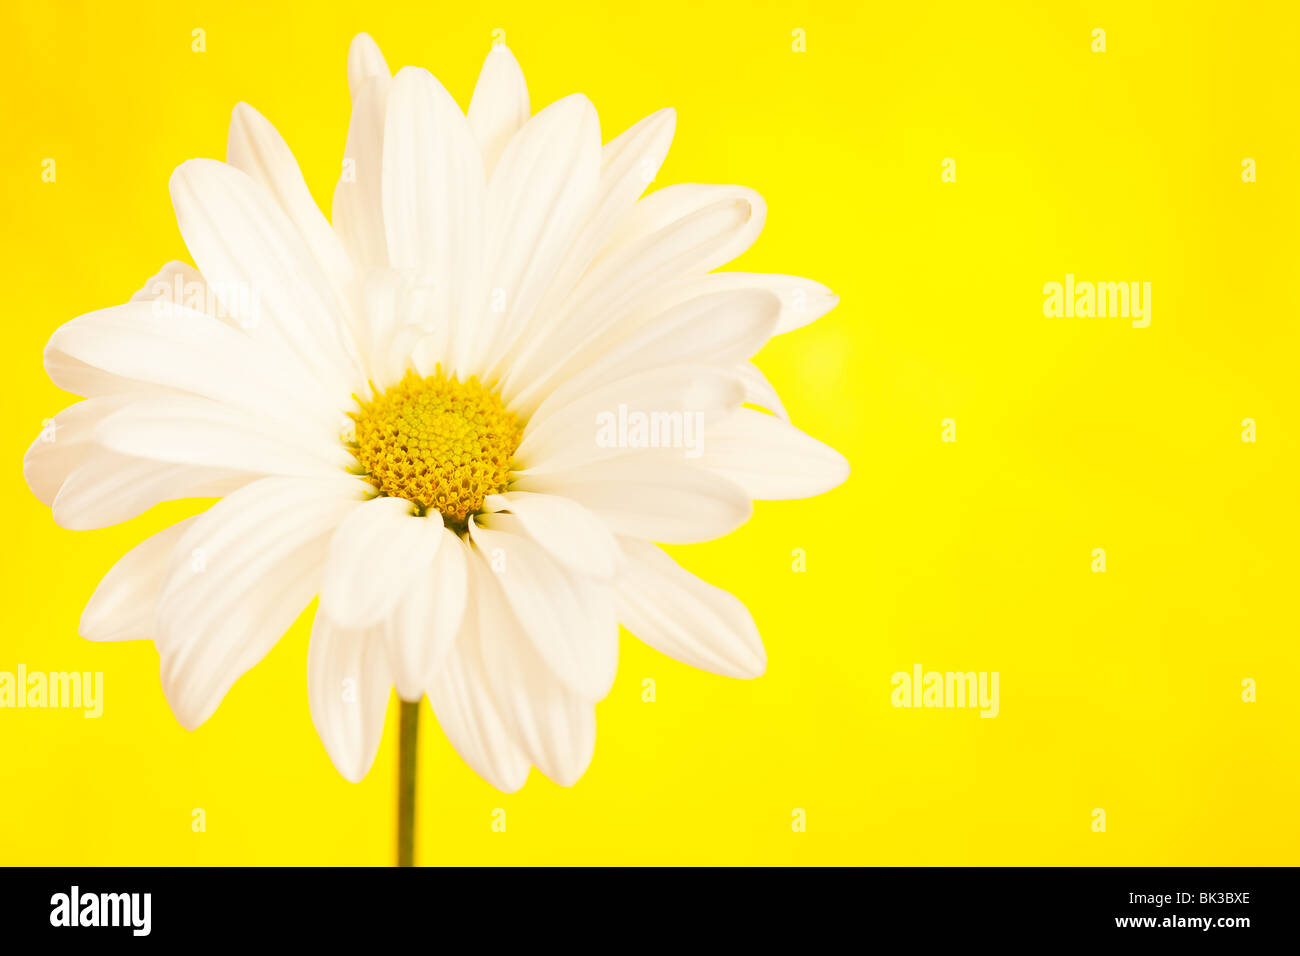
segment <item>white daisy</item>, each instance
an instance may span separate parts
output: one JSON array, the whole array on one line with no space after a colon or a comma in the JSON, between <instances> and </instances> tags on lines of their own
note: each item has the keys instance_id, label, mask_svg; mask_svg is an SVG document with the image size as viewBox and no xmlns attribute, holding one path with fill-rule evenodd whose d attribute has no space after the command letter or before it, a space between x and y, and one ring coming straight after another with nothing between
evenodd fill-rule
<instances>
[{"instance_id":1,"label":"white daisy","mask_svg":"<svg viewBox=\"0 0 1300 956\"><path fill-rule=\"evenodd\" d=\"M742 603L687 572L653 543L698 542L728 533L751 516L751 500L814 496L844 481L849 467L839 454L790 425L771 386L748 360L769 338L817 319L837 302L823 285L791 276L713 272L756 240L765 218L761 197L742 186L674 184L640 198L663 161L675 128L672 109L654 113L603 146L596 111L583 95L566 96L532 116L524 79L510 50L499 44L488 55L466 114L428 71L407 67L393 76L373 40L357 36L347 64L353 110L331 224L314 203L290 150L266 119L243 103L234 109L226 162L191 160L177 169L170 186L181 233L198 269L172 261L129 302L76 318L53 333L44 357L52 381L87 399L64 410L25 456L26 480L63 528L94 529L125 521L168 499L222 496L214 506L147 539L112 567L84 609L80 632L93 641L152 639L160 655L162 688L179 721L190 730L205 722L238 677L262 658L316 594L320 596L307 659L311 715L329 756L347 780L360 780L374 762L391 687L407 703L427 695L449 740L474 771L504 792L519 789L533 766L561 785L574 784L593 758L595 708L615 679L620 623L651 647L714 674L750 678L765 670L765 649Z\"/></svg>"}]
</instances>

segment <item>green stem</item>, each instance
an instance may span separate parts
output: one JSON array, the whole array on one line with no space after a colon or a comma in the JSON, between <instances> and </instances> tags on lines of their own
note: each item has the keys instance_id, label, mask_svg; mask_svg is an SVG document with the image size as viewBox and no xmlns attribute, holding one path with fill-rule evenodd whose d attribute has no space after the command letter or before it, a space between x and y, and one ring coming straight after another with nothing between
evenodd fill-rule
<instances>
[{"instance_id":1,"label":"green stem","mask_svg":"<svg viewBox=\"0 0 1300 956\"><path fill-rule=\"evenodd\" d=\"M400 707L397 855L399 868L414 866L415 805L418 749L419 703L402 701Z\"/></svg>"}]
</instances>

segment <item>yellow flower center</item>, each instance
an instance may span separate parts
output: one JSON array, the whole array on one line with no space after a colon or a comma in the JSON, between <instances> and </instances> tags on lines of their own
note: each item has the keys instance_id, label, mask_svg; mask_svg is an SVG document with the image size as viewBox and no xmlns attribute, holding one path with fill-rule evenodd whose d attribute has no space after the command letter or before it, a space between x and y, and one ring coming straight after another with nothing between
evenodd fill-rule
<instances>
[{"instance_id":1,"label":"yellow flower center","mask_svg":"<svg viewBox=\"0 0 1300 956\"><path fill-rule=\"evenodd\" d=\"M382 494L405 498L418 504L423 512L441 512L449 526L464 529L468 516L482 510L486 496L506 490L513 455L523 434L519 419L505 408L499 396L472 377L464 382L445 376L439 367L433 376L422 378L413 372L369 402L358 401L361 411L350 415L355 423L355 444L350 447L369 480Z\"/></svg>"}]
</instances>

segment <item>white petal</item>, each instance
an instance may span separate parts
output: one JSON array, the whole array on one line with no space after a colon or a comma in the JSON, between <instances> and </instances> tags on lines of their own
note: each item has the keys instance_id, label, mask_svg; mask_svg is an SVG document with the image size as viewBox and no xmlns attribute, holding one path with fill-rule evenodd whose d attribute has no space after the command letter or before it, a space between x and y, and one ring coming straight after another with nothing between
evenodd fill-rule
<instances>
[{"instance_id":1,"label":"white petal","mask_svg":"<svg viewBox=\"0 0 1300 956\"><path fill-rule=\"evenodd\" d=\"M234 108L228 138L227 161L230 166L242 171L266 188L302 238L325 279L332 285L337 301L348 307L348 320L354 323L350 300L350 284L355 281L355 270L346 250L312 197L292 152L273 125L247 103L240 103Z\"/></svg>"},{"instance_id":2,"label":"white petal","mask_svg":"<svg viewBox=\"0 0 1300 956\"><path fill-rule=\"evenodd\" d=\"M671 109L664 109L645 118L604 146L602 153L602 167L590 213L580 232L572 243L534 315L510 350L511 359L525 349L527 342L546 335L563 313L561 306L593 259L643 192L653 180L668 151L675 127L676 113Z\"/></svg>"},{"instance_id":3,"label":"white petal","mask_svg":"<svg viewBox=\"0 0 1300 956\"><path fill-rule=\"evenodd\" d=\"M803 327L831 311L839 303L839 297L824 285L813 280L790 275L729 272L717 272L685 284L680 290L672 289L672 295L693 295L705 292L751 290L766 290L778 296L782 306L774 335L781 334Z\"/></svg>"},{"instance_id":4,"label":"white petal","mask_svg":"<svg viewBox=\"0 0 1300 956\"><path fill-rule=\"evenodd\" d=\"M92 530L130 520L161 502L180 499L219 496L235 491L256 478L253 474L225 469L162 463L128 457L93 445L80 463L66 478L52 504L52 515L56 525L71 530Z\"/></svg>"},{"instance_id":5,"label":"white petal","mask_svg":"<svg viewBox=\"0 0 1300 956\"><path fill-rule=\"evenodd\" d=\"M331 223L354 262L369 268L385 268L389 262L383 214L383 155L385 119L392 80L385 67L384 72L364 80L353 94L353 105L345 148L343 167L333 195Z\"/></svg>"},{"instance_id":6,"label":"white petal","mask_svg":"<svg viewBox=\"0 0 1300 956\"><path fill-rule=\"evenodd\" d=\"M594 704L568 691L549 671L505 601L494 573L478 554L474 557L472 577L476 584L475 595L480 616L480 633L485 671L498 710L526 755L548 778L563 786L573 786L589 766L594 750L596 728Z\"/></svg>"},{"instance_id":7,"label":"white petal","mask_svg":"<svg viewBox=\"0 0 1300 956\"><path fill-rule=\"evenodd\" d=\"M226 314L215 295L199 271L189 264L174 260L167 263L132 296L131 302L150 302L159 301L203 313L233 325L237 325L236 317Z\"/></svg>"},{"instance_id":8,"label":"white petal","mask_svg":"<svg viewBox=\"0 0 1300 956\"><path fill-rule=\"evenodd\" d=\"M112 641L150 639L154 637L157 604L164 578L168 570L175 547L194 519L189 517L147 538L119 559L100 582L81 615L79 633L83 638L94 641Z\"/></svg>"},{"instance_id":9,"label":"white petal","mask_svg":"<svg viewBox=\"0 0 1300 956\"><path fill-rule=\"evenodd\" d=\"M94 432L100 422L132 400L132 396L124 394L84 400L68 407L46 423L24 457L24 476L30 489L43 504L50 505L69 474L82 463L94 445Z\"/></svg>"},{"instance_id":10,"label":"white petal","mask_svg":"<svg viewBox=\"0 0 1300 956\"><path fill-rule=\"evenodd\" d=\"M692 445L702 439L705 428L729 414L743 401L744 390L731 369L686 366L678 366L636 373L578 395L555 393L527 423L515 457L529 473L560 470L620 454L643 440L657 446L670 443L680 458L693 455ZM643 415L647 424L644 439L637 433L618 424L633 415ZM654 422L655 434L650 435L649 424Z\"/></svg>"},{"instance_id":11,"label":"white petal","mask_svg":"<svg viewBox=\"0 0 1300 956\"><path fill-rule=\"evenodd\" d=\"M789 416L777 392L759 368L751 362L745 362L737 366L735 370L745 390L745 402L767 409L783 421L789 422Z\"/></svg>"},{"instance_id":12,"label":"white petal","mask_svg":"<svg viewBox=\"0 0 1300 956\"><path fill-rule=\"evenodd\" d=\"M376 76L391 76L390 70L377 44L369 34L363 32L356 35L350 44L347 68L348 83L351 96L356 99L359 88L368 80Z\"/></svg>"},{"instance_id":13,"label":"white petal","mask_svg":"<svg viewBox=\"0 0 1300 956\"><path fill-rule=\"evenodd\" d=\"M429 283L428 305L431 323L474 328L482 313L485 302L483 279L483 228L486 188L482 156L462 112L444 88L426 71L406 66L396 75L388 100L383 151L383 210L389 257L394 268L414 274Z\"/></svg>"},{"instance_id":14,"label":"white petal","mask_svg":"<svg viewBox=\"0 0 1300 956\"><path fill-rule=\"evenodd\" d=\"M583 395L617 380L653 369L679 365L703 365L733 368L757 352L772 334L780 307L777 296L765 291L719 293L688 300L653 318L638 331L558 388L543 404L543 409Z\"/></svg>"},{"instance_id":15,"label":"white petal","mask_svg":"<svg viewBox=\"0 0 1300 956\"><path fill-rule=\"evenodd\" d=\"M530 103L524 76L514 55L505 44L495 44L486 57L473 93L468 111L468 121L482 152L486 172L490 176L511 137L528 121L530 114Z\"/></svg>"},{"instance_id":16,"label":"white petal","mask_svg":"<svg viewBox=\"0 0 1300 956\"><path fill-rule=\"evenodd\" d=\"M55 385L78 394L96 396L160 388L172 388L243 408L325 436L338 435L338 415L311 398L320 394L311 381L285 360L286 356L203 314L162 302L134 302L81 316L56 329L45 349L45 366Z\"/></svg>"},{"instance_id":17,"label":"white petal","mask_svg":"<svg viewBox=\"0 0 1300 956\"><path fill-rule=\"evenodd\" d=\"M532 407L541 395L567 385L585 370L601 362L610 352L618 350L631 338L647 333L663 316L694 300L725 294L776 295L781 304L772 335L804 325L828 311L839 301L825 286L810 280L792 276L745 273L714 272L702 275L692 273L661 283L619 311L600 316L585 340L574 346L575 339L571 329L563 329L550 341L543 341L539 347L559 361L564 349L570 349L561 375L543 368L544 379L527 388L522 375L516 376L523 390L511 400L514 405L524 409ZM572 323L560 308L547 307L558 315L557 324ZM527 335L536 349L536 338L546 338L529 329ZM751 375L744 375L747 386L762 387ZM765 403L773 397L769 388L764 390L764 406L778 410Z\"/></svg>"},{"instance_id":18,"label":"white petal","mask_svg":"<svg viewBox=\"0 0 1300 956\"><path fill-rule=\"evenodd\" d=\"M311 441L278 424L244 410L196 396L173 395L136 401L107 416L93 431L96 442L121 454L161 462L212 467L252 473L328 477L340 475L356 464L355 458L338 442Z\"/></svg>"},{"instance_id":19,"label":"white petal","mask_svg":"<svg viewBox=\"0 0 1300 956\"><path fill-rule=\"evenodd\" d=\"M430 684L439 665L454 643L459 632L467 600L467 546L449 528L440 531L444 538L435 555L425 578L418 578L394 609L387 627L393 671L399 696L408 701L418 701Z\"/></svg>"},{"instance_id":20,"label":"white petal","mask_svg":"<svg viewBox=\"0 0 1300 956\"><path fill-rule=\"evenodd\" d=\"M159 603L155 641L160 654L163 690L180 724L192 730L207 719L239 676L257 663L276 642L318 590L329 536L350 510L357 508L368 487L357 478L317 480L266 478L223 499L193 522L176 547Z\"/></svg>"},{"instance_id":21,"label":"white petal","mask_svg":"<svg viewBox=\"0 0 1300 956\"><path fill-rule=\"evenodd\" d=\"M392 679L383 636L373 630L350 630L339 628L318 612L313 625L308 652L308 687L310 711L313 723L334 765L345 778L355 783L363 779L373 764L382 736Z\"/></svg>"},{"instance_id":22,"label":"white petal","mask_svg":"<svg viewBox=\"0 0 1300 956\"><path fill-rule=\"evenodd\" d=\"M720 675L741 678L756 678L766 670L766 653L750 612L732 595L705 582L685 570L659 548L648 542L625 538L619 540L628 559L618 583L618 612L621 623L634 635L657 650L687 664Z\"/></svg>"},{"instance_id":23,"label":"white petal","mask_svg":"<svg viewBox=\"0 0 1300 956\"><path fill-rule=\"evenodd\" d=\"M422 517L414 514L412 503L402 498L378 497L355 509L339 527L330 541L319 610L339 626L353 628L372 626L386 618L405 592L426 579L433 560L445 538L441 516Z\"/></svg>"},{"instance_id":24,"label":"white petal","mask_svg":"<svg viewBox=\"0 0 1300 956\"><path fill-rule=\"evenodd\" d=\"M601 330L601 334L586 345L581 353L585 362L593 361L644 326L653 316L696 298L723 293L749 293L766 292L777 296L781 305L773 336L809 324L829 311L840 301L826 286L809 279L786 275L733 272L711 272L703 275L693 274L665 284L639 302L636 308L628 310Z\"/></svg>"},{"instance_id":25,"label":"white petal","mask_svg":"<svg viewBox=\"0 0 1300 956\"><path fill-rule=\"evenodd\" d=\"M489 184L486 272L493 308L485 312L470 344L459 349L458 369L475 375L494 362L529 319L588 213L600 172L600 128L595 109L586 97L574 94L549 105L526 123L505 149Z\"/></svg>"},{"instance_id":26,"label":"white petal","mask_svg":"<svg viewBox=\"0 0 1300 956\"><path fill-rule=\"evenodd\" d=\"M475 772L499 790L508 793L516 792L524 784L530 769L529 761L513 738L492 697L483 663L475 602L471 601L467 606L459 637L443 661L429 687L428 696L442 729L455 750Z\"/></svg>"},{"instance_id":27,"label":"white petal","mask_svg":"<svg viewBox=\"0 0 1300 956\"><path fill-rule=\"evenodd\" d=\"M603 522L576 502L556 496L524 492L508 492L487 497L485 505L490 512L510 511L528 535L572 571L595 578L610 579L615 574L621 555L614 537ZM486 514L475 519L480 527L494 529L495 515Z\"/></svg>"},{"instance_id":28,"label":"white petal","mask_svg":"<svg viewBox=\"0 0 1300 956\"><path fill-rule=\"evenodd\" d=\"M291 354L337 404L343 403L364 381L352 336L347 304L339 300L331 281L304 238L265 188L233 166L209 160L195 159L182 164L171 177L171 192L180 230L197 266L221 299L253 338L278 344Z\"/></svg>"},{"instance_id":29,"label":"white petal","mask_svg":"<svg viewBox=\"0 0 1300 956\"><path fill-rule=\"evenodd\" d=\"M839 452L775 417L743 407L724 421L708 430L702 443L703 453L698 463L743 488L751 498L759 500L778 500L810 497L821 494L843 483L850 473L849 463Z\"/></svg>"},{"instance_id":30,"label":"white petal","mask_svg":"<svg viewBox=\"0 0 1300 956\"><path fill-rule=\"evenodd\" d=\"M517 520L505 515L494 518L495 529L482 528L471 518L470 533L474 544L498 578L499 583L525 632L554 675L571 691L588 701L600 700L608 693L617 669L618 637L609 587L569 572L523 532Z\"/></svg>"},{"instance_id":31,"label":"white petal","mask_svg":"<svg viewBox=\"0 0 1300 956\"><path fill-rule=\"evenodd\" d=\"M601 355L613 344L602 337L607 329L619 329L622 317L656 295L667 284L706 273L744 251L761 230L766 208L758 194L745 188L692 186L685 192L677 192L655 204L655 212L638 217L640 227L664 223L649 234L633 232L612 252L603 252L565 301L553 328L545 335L534 335L517 356L502 391L512 405L530 412L551 389L590 362L592 347ZM678 187L666 187L637 204L638 209Z\"/></svg>"},{"instance_id":32,"label":"white petal","mask_svg":"<svg viewBox=\"0 0 1300 956\"><path fill-rule=\"evenodd\" d=\"M734 365L749 358L769 339L780 309L779 298L767 291L720 292L695 298L663 312L617 348L606 354L598 364L607 380L643 369L675 364Z\"/></svg>"},{"instance_id":33,"label":"white petal","mask_svg":"<svg viewBox=\"0 0 1300 956\"><path fill-rule=\"evenodd\" d=\"M740 186L688 183L667 185L638 202L600 253L599 260L613 259L622 251L663 230L720 204L736 206L744 215L742 228L728 232L725 241L709 250L707 258L710 265L694 270L701 275L737 257L749 248L762 230L766 213L766 204L754 190Z\"/></svg>"},{"instance_id":34,"label":"white petal","mask_svg":"<svg viewBox=\"0 0 1300 956\"><path fill-rule=\"evenodd\" d=\"M447 334L445 326L437 330L438 334L431 334L425 325L428 319L427 300L430 290L414 276L386 269L372 269L367 272L363 285L364 321L362 325L362 339L368 376L371 383L389 383L400 381L410 366L420 367L413 358L416 347L424 338L436 340L437 356L422 375L433 375L433 365L445 357Z\"/></svg>"},{"instance_id":35,"label":"white petal","mask_svg":"<svg viewBox=\"0 0 1300 956\"><path fill-rule=\"evenodd\" d=\"M514 490L553 494L571 498L604 520L614 533L668 543L696 543L725 535L746 522L752 513L752 501L741 487L696 465L668 458L653 449L587 464L573 471L518 476L511 485Z\"/></svg>"},{"instance_id":36,"label":"white petal","mask_svg":"<svg viewBox=\"0 0 1300 956\"><path fill-rule=\"evenodd\" d=\"M574 284L622 223L641 195L654 180L667 154L675 131L676 113L671 107L649 115L606 144L602 151L602 165L598 196L590 216L559 274L558 284L567 291Z\"/></svg>"}]
</instances>

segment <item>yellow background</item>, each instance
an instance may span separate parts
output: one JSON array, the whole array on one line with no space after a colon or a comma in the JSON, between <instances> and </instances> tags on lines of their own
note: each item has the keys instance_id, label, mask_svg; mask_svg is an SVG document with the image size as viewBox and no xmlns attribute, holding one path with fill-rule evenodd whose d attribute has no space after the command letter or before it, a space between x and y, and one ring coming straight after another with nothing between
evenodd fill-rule
<instances>
[{"instance_id":1,"label":"yellow background","mask_svg":"<svg viewBox=\"0 0 1300 956\"><path fill-rule=\"evenodd\" d=\"M6 326L1 669L104 671L105 713L96 721L70 710L0 710L0 863L389 863L395 818L396 700L375 768L361 785L345 783L328 761L307 714L305 617L196 733L182 731L164 704L151 644L92 645L76 636L78 615L100 576L134 543L197 506L167 504L124 526L85 534L60 530L24 485L19 461L44 420L72 401L45 379L40 349L59 323L128 298L166 259L187 257L167 197L168 174L189 156L223 157L230 107L247 99L279 127L328 210L349 114L344 58L353 33L372 32L392 65L426 65L466 105L494 28L502 28L525 70L535 108L576 90L595 101L607 139L659 106L678 107L677 140L658 181L743 182L769 201L768 227L738 267L813 276L842 295L840 307L813 326L774 341L758 357L798 425L845 452L855 470L846 485L816 500L758 504L753 521L724 540L674 551L688 567L743 598L769 647L768 674L746 683L698 673L624 637L618 683L600 707L596 759L578 786L563 790L535 773L521 793L503 797L461 763L424 709L419 851L423 863L1293 864L1298 862L1296 386L1300 172L1295 100L1300 20L1290 3L707 4L691 3L259 3L5 4L6 145L0 152ZM927 669L999 671L1002 713L892 708L890 676L919 662ZM1152 282L1153 323L1043 317L1043 284L1078 279ZM1258 161L1258 183L1242 183L1242 158ZM956 159L957 182L940 182L943 158ZM1092 549L1106 549L1107 573L1091 572ZM957 442L940 442L942 419L956 420ZM1258 442L1241 441L1242 419L1256 419ZM1242 679L1257 681L1258 702L1241 701ZM1106 809L1107 832L1092 832L1092 808ZM807 811L807 833L791 832L794 808ZM44 158L57 160L57 182L41 182ZM191 52L192 29L206 30L206 53ZM191 832L192 809L206 810L206 833ZM1107 52L1090 52L1096 27L1106 29ZM494 808L506 810L507 832L491 831ZM807 572L792 572L793 549L805 549ZM794 29L806 31L806 53L791 51ZM656 702L642 702L643 679L656 681Z\"/></svg>"}]
</instances>

